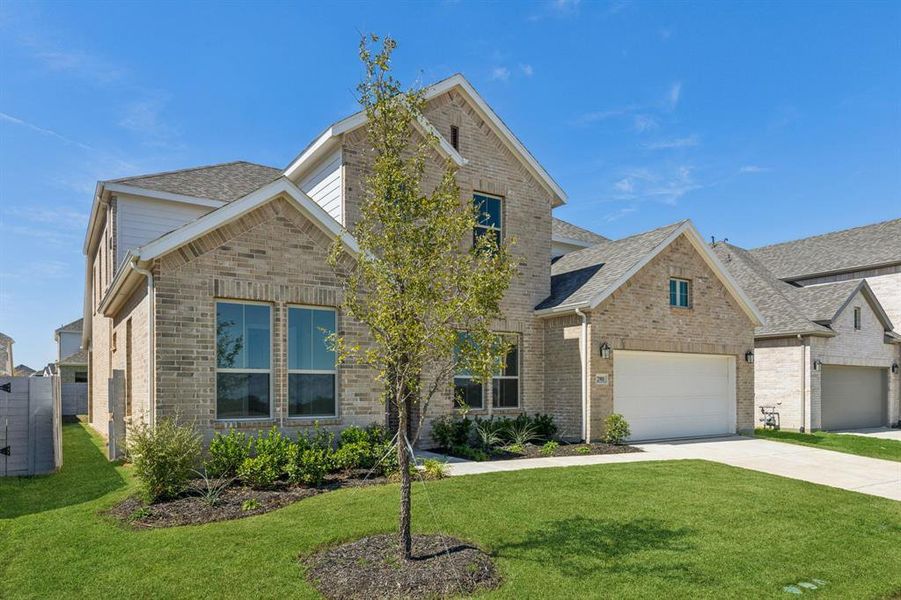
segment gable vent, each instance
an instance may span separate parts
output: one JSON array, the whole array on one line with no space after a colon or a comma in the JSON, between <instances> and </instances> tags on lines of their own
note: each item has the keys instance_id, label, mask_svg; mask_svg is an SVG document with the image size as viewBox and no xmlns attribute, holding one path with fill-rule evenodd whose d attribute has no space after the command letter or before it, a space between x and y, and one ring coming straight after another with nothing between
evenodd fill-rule
<instances>
[{"instance_id":1,"label":"gable vent","mask_svg":"<svg viewBox=\"0 0 901 600\"><path fill-rule=\"evenodd\" d=\"M451 125L450 130L450 142L452 146L455 150L459 150L459 127L455 125Z\"/></svg>"}]
</instances>

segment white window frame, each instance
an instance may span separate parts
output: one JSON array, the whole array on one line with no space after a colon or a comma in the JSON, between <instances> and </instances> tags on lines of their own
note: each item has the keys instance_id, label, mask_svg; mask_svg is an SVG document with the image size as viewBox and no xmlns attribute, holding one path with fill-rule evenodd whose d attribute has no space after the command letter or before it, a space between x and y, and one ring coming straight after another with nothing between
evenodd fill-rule
<instances>
[{"instance_id":1,"label":"white window frame","mask_svg":"<svg viewBox=\"0 0 901 600\"><path fill-rule=\"evenodd\" d=\"M516 369L517 375L515 376L492 374L491 383L491 406L492 410L521 410L522 404L522 384L521 380L522 362L522 349L521 338L520 334L501 333L499 335L504 341L508 342L512 340L515 344L517 351L516 356L517 362ZM494 380L513 380L517 380L517 402L516 406L499 406L495 405L494 389Z\"/></svg>"},{"instance_id":2,"label":"white window frame","mask_svg":"<svg viewBox=\"0 0 901 600\"><path fill-rule=\"evenodd\" d=\"M287 368L286 395L285 414L289 420L319 420L339 417L340 393L340 380L337 363L333 370L318 370L296 369ZM334 403L334 412L330 415L290 415L290 374L333 374L335 394ZM291 308L329 311L335 314L335 330L338 331L338 311L336 307L328 306L297 304L288 304L286 307L285 324L286 366L290 365L290 353L291 349L289 344L290 312Z\"/></svg>"},{"instance_id":3,"label":"white window frame","mask_svg":"<svg viewBox=\"0 0 901 600\"><path fill-rule=\"evenodd\" d=\"M669 305L675 308L691 308L693 303L693 293L691 280L683 278L673 277L668 278L667 296ZM683 282L686 283L686 287L687 291L686 296L686 305L682 305L678 303L679 299L679 288L678 284ZM677 282L676 297L676 304L672 304L672 297L670 293L669 287L673 281Z\"/></svg>"},{"instance_id":4,"label":"white window frame","mask_svg":"<svg viewBox=\"0 0 901 600\"><path fill-rule=\"evenodd\" d=\"M215 422L258 422L269 421L273 419L275 399L274 372L273 366L274 358L274 305L268 302L226 298L216 298L214 304L213 324L214 340L213 347L215 352L218 352L218 340L216 336L218 304L236 304L265 306L269 308L269 326L270 335L269 344L270 348L269 369L229 368L219 368L218 363L218 354L215 360L216 365L215 374L215 409L216 415ZM219 372L226 373L269 373L269 417L242 417L220 418L218 411L218 376Z\"/></svg>"},{"instance_id":5,"label":"white window frame","mask_svg":"<svg viewBox=\"0 0 901 600\"><path fill-rule=\"evenodd\" d=\"M481 196L498 200L500 204L499 218L500 220L500 227L483 225L477 222L473 230L480 229L486 231L498 231L500 243L504 243L505 202L504 198L498 195L477 191L473 191L471 201L474 206L475 196Z\"/></svg>"}]
</instances>

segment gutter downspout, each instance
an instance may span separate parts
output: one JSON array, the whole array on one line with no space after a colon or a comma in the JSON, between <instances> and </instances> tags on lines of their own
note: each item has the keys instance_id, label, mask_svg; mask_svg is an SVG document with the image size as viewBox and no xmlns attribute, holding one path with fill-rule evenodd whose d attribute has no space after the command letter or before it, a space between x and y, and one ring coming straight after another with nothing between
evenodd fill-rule
<instances>
[{"instance_id":1,"label":"gutter downspout","mask_svg":"<svg viewBox=\"0 0 901 600\"><path fill-rule=\"evenodd\" d=\"M801 413L800 432L804 433L806 429L806 407L808 392L808 366L809 356L807 351L807 347L801 334L798 334L798 339L801 345L802 353L802 375L801 398Z\"/></svg>"},{"instance_id":2,"label":"gutter downspout","mask_svg":"<svg viewBox=\"0 0 901 600\"><path fill-rule=\"evenodd\" d=\"M587 335L588 335L587 315L580 309L576 307L575 312L581 319L580 351L581 381L581 394L582 422L581 433L583 441L588 442L589 429L588 420L588 343Z\"/></svg>"},{"instance_id":3,"label":"gutter downspout","mask_svg":"<svg viewBox=\"0 0 901 600\"><path fill-rule=\"evenodd\" d=\"M148 399L149 421L150 428L155 426L155 419L156 407L154 403L155 375L155 360L154 311L155 290L153 275L151 271L138 266L138 257L133 257L129 265L136 272L146 277L147 281L148 305L148 321L147 325L148 333Z\"/></svg>"}]
</instances>

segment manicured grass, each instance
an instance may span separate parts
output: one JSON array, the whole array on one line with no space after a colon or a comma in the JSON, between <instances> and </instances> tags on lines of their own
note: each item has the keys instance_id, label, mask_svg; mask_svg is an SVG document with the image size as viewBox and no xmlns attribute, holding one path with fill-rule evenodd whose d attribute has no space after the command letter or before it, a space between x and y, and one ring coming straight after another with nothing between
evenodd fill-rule
<instances>
[{"instance_id":1,"label":"manicured grass","mask_svg":"<svg viewBox=\"0 0 901 600\"><path fill-rule=\"evenodd\" d=\"M758 429L754 432L757 437L820 448L875 458L896 461L901 461L901 441L855 435L824 432L804 433Z\"/></svg>"},{"instance_id":2,"label":"manicured grass","mask_svg":"<svg viewBox=\"0 0 901 600\"><path fill-rule=\"evenodd\" d=\"M423 532L441 531L474 542L493 553L505 583L484 598L650 598L790 598L783 586L813 579L829 582L819 589L802 595L826 598L887 598L901 591L901 503L700 461L678 461L535 470L445 479L414 487L414 528ZM346 490L320 495L268 514L230 522L160 530L129 531L97 513L134 491L128 467L108 465L100 454L101 443L78 424L65 427L65 466L60 474L37 479L0 482L0 598L35 598L316 597L296 559L322 546L390 530L396 525L397 485Z\"/></svg>"}]
</instances>

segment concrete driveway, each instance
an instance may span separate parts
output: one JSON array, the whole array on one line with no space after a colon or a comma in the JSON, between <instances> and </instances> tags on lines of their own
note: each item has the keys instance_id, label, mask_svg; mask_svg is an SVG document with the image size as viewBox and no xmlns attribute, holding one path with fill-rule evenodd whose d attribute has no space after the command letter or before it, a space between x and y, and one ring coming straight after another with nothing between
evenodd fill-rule
<instances>
[{"instance_id":1,"label":"concrete driveway","mask_svg":"<svg viewBox=\"0 0 901 600\"><path fill-rule=\"evenodd\" d=\"M901 429L884 427L861 429L836 432L837 433L862 436L901 441Z\"/></svg>"},{"instance_id":2,"label":"concrete driveway","mask_svg":"<svg viewBox=\"0 0 901 600\"><path fill-rule=\"evenodd\" d=\"M540 468L661 460L701 459L776 475L901 501L901 463L858 456L792 444L739 436L719 438L635 444L645 452L613 455L577 456L478 462L455 462L447 466L451 475L459 475Z\"/></svg>"}]
</instances>

